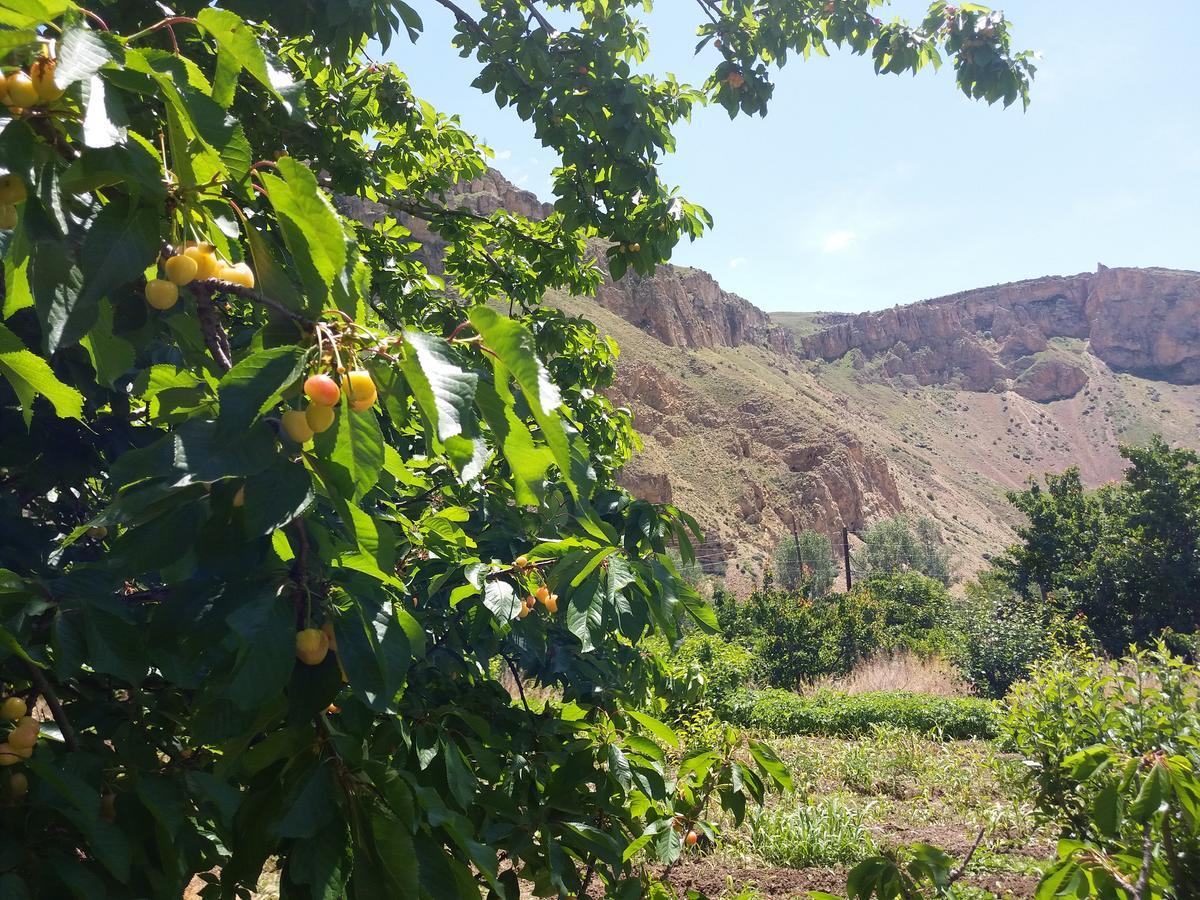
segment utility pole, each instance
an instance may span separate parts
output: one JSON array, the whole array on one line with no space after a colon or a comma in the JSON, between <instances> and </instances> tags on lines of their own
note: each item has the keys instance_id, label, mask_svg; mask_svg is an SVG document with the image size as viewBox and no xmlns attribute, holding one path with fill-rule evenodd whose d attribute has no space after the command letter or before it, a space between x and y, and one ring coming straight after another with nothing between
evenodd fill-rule
<instances>
[{"instance_id":1,"label":"utility pole","mask_svg":"<svg viewBox=\"0 0 1200 900\"><path fill-rule=\"evenodd\" d=\"M797 564L797 570L799 574L802 570L802 564L798 534L797 518L793 511L792 520L792 527Z\"/></svg>"},{"instance_id":2,"label":"utility pole","mask_svg":"<svg viewBox=\"0 0 1200 900\"><path fill-rule=\"evenodd\" d=\"M844 561L844 567L847 593L852 589L852 581L849 536L848 528L843 525L842 532L842 537Z\"/></svg>"}]
</instances>

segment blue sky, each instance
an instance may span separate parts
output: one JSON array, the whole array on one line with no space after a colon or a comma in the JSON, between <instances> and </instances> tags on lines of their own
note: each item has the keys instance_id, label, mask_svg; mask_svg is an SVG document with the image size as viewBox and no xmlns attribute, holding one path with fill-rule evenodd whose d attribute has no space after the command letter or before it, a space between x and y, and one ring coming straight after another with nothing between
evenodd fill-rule
<instances>
[{"instance_id":1,"label":"blue sky","mask_svg":"<svg viewBox=\"0 0 1200 900\"><path fill-rule=\"evenodd\" d=\"M673 262L707 269L726 287L768 310L868 310L1005 281L1119 265L1200 268L1200 97L1195 67L1200 54L1200 0L1095 0L1082 4L1051 0L1012 0L1004 5L1021 45L1043 53L1028 113L971 102L957 92L950 67L916 76L873 76L869 60L847 55L792 62L778 74L774 102L766 118L730 118L718 107L701 109L678 132L678 151L663 164L664 177L713 213L717 224L702 240L678 247ZM460 113L463 125L497 151L496 165L508 178L548 199L554 155L534 141L530 127L468 85L478 68L450 49L451 17L433 2L419 4L427 31L415 46L398 37L386 57L408 72L417 93L444 111ZM698 84L716 61L710 49L693 58L697 6L684 0L660 0L646 20L653 45L650 67ZM895 0L893 14L917 16L924 4Z\"/></svg>"}]
</instances>

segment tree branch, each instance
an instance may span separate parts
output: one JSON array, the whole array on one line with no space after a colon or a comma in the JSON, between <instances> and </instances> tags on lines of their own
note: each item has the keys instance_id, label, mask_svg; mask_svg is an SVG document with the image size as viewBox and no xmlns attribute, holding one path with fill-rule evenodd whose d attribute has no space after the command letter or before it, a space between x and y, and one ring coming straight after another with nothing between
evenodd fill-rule
<instances>
[{"instance_id":1,"label":"tree branch","mask_svg":"<svg viewBox=\"0 0 1200 900\"><path fill-rule=\"evenodd\" d=\"M533 714L528 704L524 690L522 680L518 670L513 660L507 655L502 655L516 683L522 704L525 710L529 714Z\"/></svg>"},{"instance_id":2,"label":"tree branch","mask_svg":"<svg viewBox=\"0 0 1200 900\"><path fill-rule=\"evenodd\" d=\"M449 0L436 0L437 3L451 12L460 24L464 25L481 43L491 45L492 41L476 20L475 20L454 3Z\"/></svg>"},{"instance_id":3,"label":"tree branch","mask_svg":"<svg viewBox=\"0 0 1200 900\"><path fill-rule=\"evenodd\" d=\"M547 32L549 34L553 34L557 31L546 17L540 11L533 0L521 0L522 4L529 10L531 14Z\"/></svg>"},{"instance_id":4,"label":"tree branch","mask_svg":"<svg viewBox=\"0 0 1200 900\"><path fill-rule=\"evenodd\" d=\"M962 862L957 868L950 873L947 883L951 885L963 877L972 858L980 846L984 836L985 828L981 827L973 844L967 853Z\"/></svg>"},{"instance_id":5,"label":"tree branch","mask_svg":"<svg viewBox=\"0 0 1200 900\"><path fill-rule=\"evenodd\" d=\"M214 278L210 278L194 283L212 292L234 295L267 307L297 322L310 330L314 325L313 321L291 310L278 301L266 296L259 291L236 284Z\"/></svg>"},{"instance_id":6,"label":"tree branch","mask_svg":"<svg viewBox=\"0 0 1200 900\"><path fill-rule=\"evenodd\" d=\"M1133 890L1133 900L1144 900L1148 888L1153 860L1154 844L1152 834L1152 825L1150 821L1144 825L1143 834L1143 847L1142 864L1138 879Z\"/></svg>"},{"instance_id":7,"label":"tree branch","mask_svg":"<svg viewBox=\"0 0 1200 900\"><path fill-rule=\"evenodd\" d=\"M196 299L201 330L205 343L214 359L223 372L229 371L233 366L228 338L212 301L210 289L205 282L193 283L193 292Z\"/></svg>"},{"instance_id":8,"label":"tree branch","mask_svg":"<svg viewBox=\"0 0 1200 900\"><path fill-rule=\"evenodd\" d=\"M68 750L77 750L79 746L76 734L54 690L38 667L31 663L25 662L30 678L38 692L45 700L58 727Z\"/></svg>"}]
</instances>

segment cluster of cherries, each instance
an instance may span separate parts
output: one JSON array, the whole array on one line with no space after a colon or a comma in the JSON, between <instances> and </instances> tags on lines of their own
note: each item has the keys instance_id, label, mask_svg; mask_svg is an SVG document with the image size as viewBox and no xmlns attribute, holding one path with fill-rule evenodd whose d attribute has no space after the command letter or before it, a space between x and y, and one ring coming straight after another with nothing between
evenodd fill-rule
<instances>
[{"instance_id":1,"label":"cluster of cherries","mask_svg":"<svg viewBox=\"0 0 1200 900\"><path fill-rule=\"evenodd\" d=\"M213 279L230 284L252 289L255 285L254 273L245 262L231 264L218 256L213 245L205 242L187 242L180 253L168 257L163 263L162 268L164 277L148 280L145 290L145 297L148 304L155 309L165 311L175 306L178 300L180 287L195 281Z\"/></svg>"},{"instance_id":2,"label":"cluster of cherries","mask_svg":"<svg viewBox=\"0 0 1200 900\"><path fill-rule=\"evenodd\" d=\"M62 97L65 91L55 83L56 60L42 55L25 69L19 69L0 74L0 103L7 107L11 115L20 116L26 108L43 106L54 102Z\"/></svg>"},{"instance_id":3,"label":"cluster of cherries","mask_svg":"<svg viewBox=\"0 0 1200 900\"><path fill-rule=\"evenodd\" d=\"M533 612L539 602L543 604L548 612L552 614L556 613L558 608L558 595L552 591L544 584L539 586L536 590L523 601L518 617L523 619ZM523 555L514 560L514 568L523 573L533 567L527 557Z\"/></svg>"},{"instance_id":4,"label":"cluster of cherries","mask_svg":"<svg viewBox=\"0 0 1200 900\"><path fill-rule=\"evenodd\" d=\"M28 707L24 699L13 696L5 699L0 706L0 720L15 723L6 738L0 745L0 766L12 766L31 757L40 734L40 724L38 720L28 715ZM28 777L22 772L14 772L9 778L9 793L15 799L21 799L28 791Z\"/></svg>"}]
</instances>

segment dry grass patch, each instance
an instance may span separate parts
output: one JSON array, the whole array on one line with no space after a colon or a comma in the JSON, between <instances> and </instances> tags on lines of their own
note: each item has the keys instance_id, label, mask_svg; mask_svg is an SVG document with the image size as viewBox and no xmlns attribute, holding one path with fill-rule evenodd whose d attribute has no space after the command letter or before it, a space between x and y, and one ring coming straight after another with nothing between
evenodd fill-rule
<instances>
[{"instance_id":1,"label":"dry grass patch","mask_svg":"<svg viewBox=\"0 0 1200 900\"><path fill-rule=\"evenodd\" d=\"M824 689L850 694L857 694L881 691L904 691L946 697L964 697L973 695L972 688L949 662L939 657L923 657L906 650L889 655L883 655L860 661L851 672L843 676L822 678L810 684L805 692L809 693Z\"/></svg>"}]
</instances>

